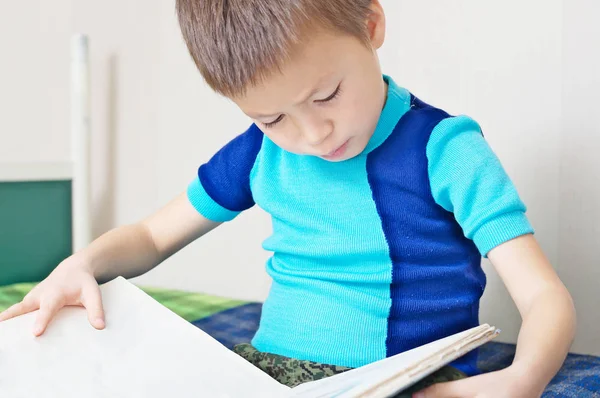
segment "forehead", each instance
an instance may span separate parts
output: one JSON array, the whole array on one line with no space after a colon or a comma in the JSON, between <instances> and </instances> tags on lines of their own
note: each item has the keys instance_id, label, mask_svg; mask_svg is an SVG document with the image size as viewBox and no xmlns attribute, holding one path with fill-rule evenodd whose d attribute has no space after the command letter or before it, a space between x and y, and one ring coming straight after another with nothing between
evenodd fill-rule
<instances>
[{"instance_id":1,"label":"forehead","mask_svg":"<svg viewBox=\"0 0 600 398\"><path fill-rule=\"evenodd\" d=\"M316 90L325 90L330 89L332 84L337 84L337 80L352 66L357 51L364 51L364 47L360 41L351 36L332 33L319 32L309 36L293 49L290 57L283 65L281 69L273 72L257 85L249 87L242 96L232 98L244 112L250 115L271 115L280 111L282 107L293 105L309 96Z\"/></svg>"}]
</instances>

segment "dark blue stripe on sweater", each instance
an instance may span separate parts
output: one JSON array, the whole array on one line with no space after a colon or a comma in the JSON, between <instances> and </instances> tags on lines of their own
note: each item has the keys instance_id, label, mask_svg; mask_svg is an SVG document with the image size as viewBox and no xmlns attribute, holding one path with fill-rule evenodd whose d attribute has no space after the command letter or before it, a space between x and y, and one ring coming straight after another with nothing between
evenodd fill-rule
<instances>
[{"instance_id":1,"label":"dark blue stripe on sweater","mask_svg":"<svg viewBox=\"0 0 600 398\"><path fill-rule=\"evenodd\" d=\"M198 175L204 189L213 200L226 209L233 211L243 211L253 206L254 202L250 188L250 173L262 144L264 133L253 123L245 132L232 140L212 157L208 162L199 168Z\"/></svg>"},{"instance_id":2,"label":"dark blue stripe on sweater","mask_svg":"<svg viewBox=\"0 0 600 398\"><path fill-rule=\"evenodd\" d=\"M478 303L485 284L485 277L480 266L481 257L473 242L464 237L462 230L453 215L434 202L430 187L426 149L431 132L438 123L450 115L411 97L411 108L400 120L393 132L385 142L368 155L367 170L370 185L388 244L393 265L392 285L390 291L392 303L388 320L388 331L386 343L387 355L391 356L478 325ZM476 351L453 364L468 374L476 374Z\"/></svg>"}]
</instances>

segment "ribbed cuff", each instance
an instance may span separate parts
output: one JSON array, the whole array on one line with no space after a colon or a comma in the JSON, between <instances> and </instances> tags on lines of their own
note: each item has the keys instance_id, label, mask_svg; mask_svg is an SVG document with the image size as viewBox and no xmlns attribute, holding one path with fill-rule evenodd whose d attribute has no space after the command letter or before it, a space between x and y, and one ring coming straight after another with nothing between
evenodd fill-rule
<instances>
[{"instance_id":1,"label":"ribbed cuff","mask_svg":"<svg viewBox=\"0 0 600 398\"><path fill-rule=\"evenodd\" d=\"M225 222L233 220L240 212L232 211L223 207L213 200L205 190L198 177L189 184L187 191L187 195L188 199L193 206L201 215L210 220L216 222Z\"/></svg>"},{"instance_id":2,"label":"ribbed cuff","mask_svg":"<svg viewBox=\"0 0 600 398\"><path fill-rule=\"evenodd\" d=\"M520 236L534 232L534 231L524 212L513 212L507 213L488 221L479 228L473 235L473 240L478 248L483 257L487 257L488 252L503 243Z\"/></svg>"}]
</instances>

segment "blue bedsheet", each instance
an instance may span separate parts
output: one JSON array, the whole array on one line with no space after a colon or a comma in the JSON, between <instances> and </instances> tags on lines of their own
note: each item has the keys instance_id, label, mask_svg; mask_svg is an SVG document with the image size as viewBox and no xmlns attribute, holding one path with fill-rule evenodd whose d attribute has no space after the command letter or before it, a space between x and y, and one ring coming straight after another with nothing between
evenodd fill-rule
<instances>
[{"instance_id":1,"label":"blue bedsheet","mask_svg":"<svg viewBox=\"0 0 600 398\"><path fill-rule=\"evenodd\" d=\"M549 385L543 396L545 398L563 397L586 398L600 398L600 358L598 357L570 354L562 368ZM192 323L209 334L229 348L237 344L249 342L257 330L262 306L258 303L251 303L227 310L193 322ZM498 370L510 365L515 353L515 345L492 342L481 347L480 352L479 366L482 371L487 372Z\"/></svg>"}]
</instances>

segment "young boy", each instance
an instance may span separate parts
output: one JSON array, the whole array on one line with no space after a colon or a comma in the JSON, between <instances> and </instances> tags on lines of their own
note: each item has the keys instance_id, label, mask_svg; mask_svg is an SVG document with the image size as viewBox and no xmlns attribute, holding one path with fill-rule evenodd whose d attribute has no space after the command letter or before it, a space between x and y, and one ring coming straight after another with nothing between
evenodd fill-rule
<instances>
[{"instance_id":1,"label":"young boy","mask_svg":"<svg viewBox=\"0 0 600 398\"><path fill-rule=\"evenodd\" d=\"M63 262L20 303L0 315L0 321L40 308L34 334L41 335L56 312L64 305L85 305L93 327L105 327L98 283L120 275L131 277L143 274L191 242L256 204L273 216L273 234L263 244L273 254L266 267L274 282L263 310L260 327L251 344L237 350L249 359L273 356L307 361L332 373L361 366L478 325L479 301L485 287L485 276L480 266L481 256L488 256L504 281L523 318L515 361L507 370L477 376L476 351L454 362L452 367L472 378L434 385L418 394L429 397L537 397L561 366L574 335L574 311L571 298L536 243L522 203L508 176L484 139L477 123L465 115L454 117L423 102L381 72L376 51L384 42L385 18L379 0L177 0L177 10L182 32L191 54L205 80L217 92L233 100L255 122L199 168L198 175L183 194L144 221L112 230Z\"/></svg>"}]
</instances>

